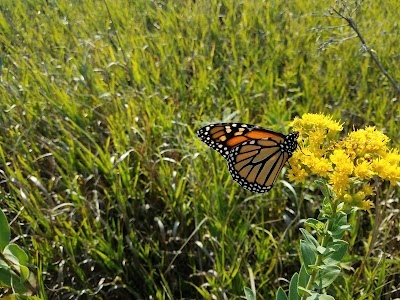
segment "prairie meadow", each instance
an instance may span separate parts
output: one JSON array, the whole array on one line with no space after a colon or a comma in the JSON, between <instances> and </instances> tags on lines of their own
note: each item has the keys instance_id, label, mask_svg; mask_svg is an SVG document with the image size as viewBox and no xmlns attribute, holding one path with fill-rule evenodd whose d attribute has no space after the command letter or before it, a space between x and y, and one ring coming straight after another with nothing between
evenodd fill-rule
<instances>
[{"instance_id":1,"label":"prairie meadow","mask_svg":"<svg viewBox=\"0 0 400 300\"><path fill-rule=\"evenodd\" d=\"M279 286L287 293L291 278L305 262L300 242L303 227L314 233L305 220L317 217L326 206L322 198L335 192L335 180L327 180L329 193L314 181L325 174L309 172L310 147L301 141L292 159L284 166L271 190L264 194L248 192L232 179L224 158L199 140L195 131L209 124L227 122L255 124L287 135L306 114L322 115L341 126L332 145L341 145L358 130L373 130L394 158L398 153L400 138L400 93L372 57L372 52L395 82L400 83L400 4L397 0L379 1L355 1L275 0L148 1L4 0L0 2L0 203L7 222L0 222L2 235L10 227L10 234L1 238L0 291L3 297L16 292L13 282L24 271L7 267L3 246L10 242L24 251L32 279L29 286L21 286L18 294L41 299L242 299L248 286L259 299L276 299ZM335 280L319 290L338 299L400 299L400 250L399 185L400 161L393 158L389 164L378 167L363 177L362 207L348 211L346 227L342 227L342 239L347 246L338 264L340 271ZM337 12L351 17L369 48L363 46L357 33ZM374 157L363 157L363 163L379 162L383 153L378 151ZM330 156L334 166L346 159L336 153ZM316 136L308 130L310 142ZM350 177L351 185L360 182ZM11 259L18 267L23 262ZM393 167L393 174L384 173Z\"/></svg>"}]
</instances>

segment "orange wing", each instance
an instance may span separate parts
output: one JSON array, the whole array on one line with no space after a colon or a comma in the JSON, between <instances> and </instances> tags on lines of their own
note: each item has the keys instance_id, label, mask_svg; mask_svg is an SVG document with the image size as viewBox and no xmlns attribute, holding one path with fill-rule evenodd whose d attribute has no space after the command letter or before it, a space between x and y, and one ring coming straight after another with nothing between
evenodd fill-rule
<instances>
[{"instance_id":1,"label":"orange wing","mask_svg":"<svg viewBox=\"0 0 400 300\"><path fill-rule=\"evenodd\" d=\"M293 132L286 136L280 133L253 125L237 123L221 123L206 126L200 129L197 133L200 139L208 145L220 153L228 162L229 170L234 180L238 182L244 188L254 192L265 193L271 189L277 177L285 164L297 147L298 132Z\"/></svg>"},{"instance_id":2,"label":"orange wing","mask_svg":"<svg viewBox=\"0 0 400 300\"><path fill-rule=\"evenodd\" d=\"M231 150L235 147L247 141L272 138L283 144L286 135L277 132L259 127L254 125L238 123L220 123L208 125L202 128L197 131L197 134L200 139L209 146L220 153L225 159L227 159Z\"/></svg>"}]
</instances>

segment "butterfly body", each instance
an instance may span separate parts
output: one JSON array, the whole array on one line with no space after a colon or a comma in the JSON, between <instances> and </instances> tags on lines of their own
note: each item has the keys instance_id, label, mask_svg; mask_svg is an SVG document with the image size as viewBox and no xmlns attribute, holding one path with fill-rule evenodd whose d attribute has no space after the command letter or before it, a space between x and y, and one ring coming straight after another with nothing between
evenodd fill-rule
<instances>
[{"instance_id":1,"label":"butterfly body","mask_svg":"<svg viewBox=\"0 0 400 300\"><path fill-rule=\"evenodd\" d=\"M218 152L227 160L229 170L234 180L238 182L241 186L253 192L264 193L269 191L272 187L278 175L289 158L290 158L297 147L298 132L293 132L286 136L286 135L254 125L239 123L218 123L206 126L198 130L197 134L200 139L209 146Z\"/></svg>"}]
</instances>

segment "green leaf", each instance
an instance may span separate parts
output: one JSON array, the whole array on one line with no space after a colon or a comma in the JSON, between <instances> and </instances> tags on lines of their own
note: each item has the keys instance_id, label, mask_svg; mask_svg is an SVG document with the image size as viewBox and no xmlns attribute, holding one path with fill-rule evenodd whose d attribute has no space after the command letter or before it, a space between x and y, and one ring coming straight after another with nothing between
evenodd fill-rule
<instances>
[{"instance_id":1,"label":"green leaf","mask_svg":"<svg viewBox=\"0 0 400 300\"><path fill-rule=\"evenodd\" d=\"M20 268L20 282L22 283L26 281L28 279L30 271L26 266L21 265Z\"/></svg>"},{"instance_id":2,"label":"green leaf","mask_svg":"<svg viewBox=\"0 0 400 300\"><path fill-rule=\"evenodd\" d=\"M347 215L343 212L338 212L335 218L334 219L334 226L339 226L346 225L348 223L347 220Z\"/></svg>"},{"instance_id":3,"label":"green leaf","mask_svg":"<svg viewBox=\"0 0 400 300\"><path fill-rule=\"evenodd\" d=\"M331 198L332 194L330 189L328 185L325 181L319 180L315 180L315 183L320 187L323 194L325 198Z\"/></svg>"},{"instance_id":4,"label":"green leaf","mask_svg":"<svg viewBox=\"0 0 400 300\"><path fill-rule=\"evenodd\" d=\"M246 299L249 300L254 300L256 299L254 294L252 290L250 288L246 287L244 289Z\"/></svg>"},{"instance_id":5,"label":"green leaf","mask_svg":"<svg viewBox=\"0 0 400 300\"><path fill-rule=\"evenodd\" d=\"M302 228L300 228L300 230L308 245L309 243L310 247L315 248L315 251L320 246L318 242L309 232Z\"/></svg>"},{"instance_id":6,"label":"green leaf","mask_svg":"<svg viewBox=\"0 0 400 300\"><path fill-rule=\"evenodd\" d=\"M28 255L17 245L15 244L8 244L4 250L4 254L7 255L11 255L17 258L20 265L25 265L28 263L29 259Z\"/></svg>"},{"instance_id":7,"label":"green leaf","mask_svg":"<svg viewBox=\"0 0 400 300\"><path fill-rule=\"evenodd\" d=\"M311 273L309 265L314 265L316 261L317 253L316 248L312 249L312 245L311 247L306 241L302 240L301 239L300 244L301 256L305 267L308 274L310 274Z\"/></svg>"},{"instance_id":8,"label":"green leaf","mask_svg":"<svg viewBox=\"0 0 400 300\"><path fill-rule=\"evenodd\" d=\"M346 224L347 225L343 225L338 228L345 231L349 231L353 229L352 225Z\"/></svg>"},{"instance_id":9,"label":"green leaf","mask_svg":"<svg viewBox=\"0 0 400 300\"><path fill-rule=\"evenodd\" d=\"M335 265L326 265L324 266L320 266L320 270L317 273L313 287L319 289L325 288L326 287L330 285L336 278L339 275L341 268Z\"/></svg>"},{"instance_id":10,"label":"green leaf","mask_svg":"<svg viewBox=\"0 0 400 300\"><path fill-rule=\"evenodd\" d=\"M27 292L27 289L24 284L24 281L20 281L22 280L7 266L4 266L2 263L0 266L0 286L5 287L12 287L12 288L15 293L19 293L23 294Z\"/></svg>"},{"instance_id":11,"label":"green leaf","mask_svg":"<svg viewBox=\"0 0 400 300\"><path fill-rule=\"evenodd\" d=\"M23 294L27 292L27 288L25 287L24 283L20 281L20 280L17 276L13 274L11 277L11 285L15 293L18 293Z\"/></svg>"},{"instance_id":12,"label":"green leaf","mask_svg":"<svg viewBox=\"0 0 400 300\"><path fill-rule=\"evenodd\" d=\"M333 238L337 239L341 239L343 236L345 231L349 231L353 229L351 225L343 225L338 227L329 234L331 234Z\"/></svg>"},{"instance_id":13,"label":"green leaf","mask_svg":"<svg viewBox=\"0 0 400 300\"><path fill-rule=\"evenodd\" d=\"M8 284L12 284L13 288L21 292L27 291L23 283L28 279L31 274L29 269L26 266L28 262L28 256L18 245L14 244L8 244L4 250L3 253L6 259L7 259L7 263L5 262L0 263L0 267L7 269L11 269L8 264L12 263L17 271L19 271L18 276L14 271L6 272L7 276L7 279L3 278L0 278L0 281L4 281ZM3 271L3 275L5 274Z\"/></svg>"},{"instance_id":14,"label":"green leaf","mask_svg":"<svg viewBox=\"0 0 400 300\"><path fill-rule=\"evenodd\" d=\"M311 290L306 290L308 289L299 286L298 289L299 296L300 295L304 295L302 296L306 295L310 295L311 294Z\"/></svg>"},{"instance_id":15,"label":"green leaf","mask_svg":"<svg viewBox=\"0 0 400 300\"><path fill-rule=\"evenodd\" d=\"M319 246L318 248L317 246L317 251L319 254L323 254L326 250L326 248L321 246Z\"/></svg>"},{"instance_id":16,"label":"green leaf","mask_svg":"<svg viewBox=\"0 0 400 300\"><path fill-rule=\"evenodd\" d=\"M318 219L323 219L330 218L333 212L332 209L331 199L326 197L323 199L322 206L322 207L319 214Z\"/></svg>"},{"instance_id":17,"label":"green leaf","mask_svg":"<svg viewBox=\"0 0 400 300\"><path fill-rule=\"evenodd\" d=\"M334 265L340 262L347 252L348 248L348 243L344 241L339 240L339 241L332 242L327 245L325 253L323 255L323 260L324 264L329 265Z\"/></svg>"},{"instance_id":18,"label":"green leaf","mask_svg":"<svg viewBox=\"0 0 400 300\"><path fill-rule=\"evenodd\" d=\"M0 265L0 286L5 287L10 287L11 285L11 274L12 274L10 269L6 266L2 265Z\"/></svg>"},{"instance_id":19,"label":"green leaf","mask_svg":"<svg viewBox=\"0 0 400 300\"><path fill-rule=\"evenodd\" d=\"M346 203L342 202L340 203L339 203L336 209L337 212L339 212L343 210L344 208L344 204Z\"/></svg>"},{"instance_id":20,"label":"green leaf","mask_svg":"<svg viewBox=\"0 0 400 300\"><path fill-rule=\"evenodd\" d=\"M288 299L284 291L281 287L279 287L276 295L276 300L288 300Z\"/></svg>"},{"instance_id":21,"label":"green leaf","mask_svg":"<svg viewBox=\"0 0 400 300\"><path fill-rule=\"evenodd\" d=\"M298 279L298 293L301 297L305 295L306 293L310 293L309 292L306 288L310 275L307 274L304 264L301 267Z\"/></svg>"},{"instance_id":22,"label":"green leaf","mask_svg":"<svg viewBox=\"0 0 400 300\"><path fill-rule=\"evenodd\" d=\"M299 300L301 299L299 295L297 290L298 286L298 277L299 277L298 273L295 273L292 277L290 282L289 289L289 300Z\"/></svg>"},{"instance_id":23,"label":"green leaf","mask_svg":"<svg viewBox=\"0 0 400 300\"><path fill-rule=\"evenodd\" d=\"M321 233L324 229L324 223L321 222L321 221L311 218L309 218L304 222L319 233Z\"/></svg>"},{"instance_id":24,"label":"green leaf","mask_svg":"<svg viewBox=\"0 0 400 300\"><path fill-rule=\"evenodd\" d=\"M27 288L26 288L24 283L26 278L28 278L29 273L29 269L25 267L21 271L21 277L18 277L8 266L0 265L0 286L5 287L12 287L15 293L19 293L23 294L27 292Z\"/></svg>"},{"instance_id":25,"label":"green leaf","mask_svg":"<svg viewBox=\"0 0 400 300\"><path fill-rule=\"evenodd\" d=\"M8 244L10 240L10 230L9 226L8 221L3 211L0 208L0 251L2 252L4 249Z\"/></svg>"},{"instance_id":26,"label":"green leaf","mask_svg":"<svg viewBox=\"0 0 400 300\"><path fill-rule=\"evenodd\" d=\"M319 294L315 292L312 292L312 295L306 298L308 300L335 300L335 298L331 296L324 294Z\"/></svg>"},{"instance_id":27,"label":"green leaf","mask_svg":"<svg viewBox=\"0 0 400 300\"><path fill-rule=\"evenodd\" d=\"M347 215L343 212L339 212L333 220L333 222L330 234L331 234L331 236L337 239L341 239L343 236L344 232L348 230L352 230L352 229L351 225L348 224L347 219Z\"/></svg>"},{"instance_id":28,"label":"green leaf","mask_svg":"<svg viewBox=\"0 0 400 300\"><path fill-rule=\"evenodd\" d=\"M313 225L317 225L318 223L322 223L316 219L312 218L307 218L309 219L306 219L305 223L311 226Z\"/></svg>"}]
</instances>

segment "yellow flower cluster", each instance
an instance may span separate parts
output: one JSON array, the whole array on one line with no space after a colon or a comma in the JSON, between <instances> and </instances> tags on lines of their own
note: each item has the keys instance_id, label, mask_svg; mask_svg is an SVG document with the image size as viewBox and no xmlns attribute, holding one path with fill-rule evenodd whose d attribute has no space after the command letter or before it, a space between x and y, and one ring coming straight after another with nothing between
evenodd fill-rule
<instances>
[{"instance_id":1,"label":"yellow flower cluster","mask_svg":"<svg viewBox=\"0 0 400 300\"><path fill-rule=\"evenodd\" d=\"M290 161L291 169L289 173L289 179L304 183L306 178L312 175L317 175L324 178L331 184L336 196L352 206L356 206L362 209L367 210L373 207L373 203L366 198L374 193L372 188L367 182L375 176L388 181L393 185L400 181L400 155L398 149L389 149L387 145L389 141L388 137L374 127L368 127L350 132L343 140L338 141L338 133L344 129L341 124L322 114L305 114L300 118L296 118L291 124L294 131L299 131L302 141L299 151L295 151Z\"/></svg>"}]
</instances>

